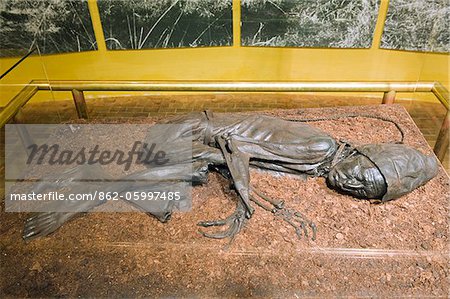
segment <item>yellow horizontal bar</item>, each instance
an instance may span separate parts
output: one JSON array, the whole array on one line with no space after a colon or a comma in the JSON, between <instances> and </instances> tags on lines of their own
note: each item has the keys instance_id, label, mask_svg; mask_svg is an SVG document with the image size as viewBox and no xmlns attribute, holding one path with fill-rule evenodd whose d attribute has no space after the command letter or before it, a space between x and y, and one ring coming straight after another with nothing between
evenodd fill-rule
<instances>
[{"instance_id":1,"label":"yellow horizontal bar","mask_svg":"<svg viewBox=\"0 0 450 299\"><path fill-rule=\"evenodd\" d=\"M55 81L33 80L16 97L12 99L0 114L0 127L3 127L38 90L65 91L71 91L75 90L84 91L159 91L226 92L387 92L391 91L402 92L433 92L438 99L443 103L447 110L449 109L449 93L441 83L437 82L241 82L225 81L221 82L205 81L136 81L132 82L128 81Z\"/></svg>"},{"instance_id":2,"label":"yellow horizontal bar","mask_svg":"<svg viewBox=\"0 0 450 299\"><path fill-rule=\"evenodd\" d=\"M37 87L41 90L64 91L70 91L74 89L82 91L182 91L209 92L213 91L222 92L386 92L390 91L405 92L431 92L435 82L244 82L222 81L224 82L210 81L136 81L132 82L128 81L38 81L32 81L32 85Z\"/></svg>"}]
</instances>

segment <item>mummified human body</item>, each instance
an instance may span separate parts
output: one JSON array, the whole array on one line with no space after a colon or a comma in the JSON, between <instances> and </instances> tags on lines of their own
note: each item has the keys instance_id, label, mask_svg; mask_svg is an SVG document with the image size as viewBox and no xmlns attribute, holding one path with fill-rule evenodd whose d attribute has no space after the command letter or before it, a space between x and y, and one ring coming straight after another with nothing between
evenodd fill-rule
<instances>
[{"instance_id":1,"label":"mummified human body","mask_svg":"<svg viewBox=\"0 0 450 299\"><path fill-rule=\"evenodd\" d=\"M290 121L268 116L258 115L253 116L204 113L197 112L173 118L164 123L178 124L175 130L173 126L157 126L149 128L145 142L161 145L161 150L167 149L169 163L163 170L150 167L146 170L127 176L127 180L139 180L151 177L165 179L184 177L186 181L196 184L206 183L209 170L216 170L229 179L238 195L236 211L224 220L205 221L198 224L203 227L229 225L228 229L218 233L204 233L205 236L216 238L232 237L240 231L244 224L254 213L252 202L280 216L287 222L295 227L298 235L307 233L306 227L310 227L315 235L315 225L300 213L285 208L282 202L273 200L249 186L249 166L277 172L327 177L328 186L359 198L389 200L397 198L424 184L436 175L438 167L434 156L426 156L416 150L402 144L370 144L355 148L345 143L338 142L322 131L305 123ZM24 232L25 239L48 235L77 213L40 213L27 220ZM151 214L161 221L168 221L174 207L168 203L161 212ZM120 185L120 192L133 191L133 185ZM192 165L192 173L177 173L184 170L187 163ZM184 151L193 151L188 160L182 159Z\"/></svg>"}]
</instances>

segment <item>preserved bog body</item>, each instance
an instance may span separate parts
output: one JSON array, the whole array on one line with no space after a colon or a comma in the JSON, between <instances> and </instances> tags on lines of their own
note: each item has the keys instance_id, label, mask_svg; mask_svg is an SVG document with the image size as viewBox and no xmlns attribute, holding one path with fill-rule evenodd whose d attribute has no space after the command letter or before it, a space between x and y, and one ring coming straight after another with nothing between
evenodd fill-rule
<instances>
[{"instance_id":1,"label":"preserved bog body","mask_svg":"<svg viewBox=\"0 0 450 299\"><path fill-rule=\"evenodd\" d=\"M216 171L229 180L232 187L236 192L237 200L236 210L227 218L213 221L202 221L197 224L203 227L228 226L226 230L215 233L201 232L204 236L214 238L234 238L254 212L253 203L278 216L294 227L298 236L308 236L308 230L312 231L312 239L316 238L316 225L300 212L288 208L283 200L274 200L250 185L250 167L257 168L283 174L294 174L326 178L328 186L341 192L362 199L392 200L410 192L432 179L438 173L438 165L434 155L426 155L411 147L403 144L403 131L401 141L394 143L369 144L358 146L354 146L347 142L334 139L322 130L298 120L288 120L260 114L247 115L214 114L208 110L175 117L164 122L175 126L153 126L149 128L143 144L152 144L151 150L143 145L140 150L141 156L148 156L149 150L164 153L166 158L164 167L154 168L155 160L145 161L146 169L126 176L127 182L111 187L115 194L130 194L136 187L133 182L152 177L166 180L180 180L194 185L206 183L209 171ZM23 236L27 239L48 235L77 214L76 210L71 213L39 213L27 220ZM160 211L150 213L162 222L168 221L174 208L174 201L165 201ZM80 176L81 170L77 169L61 174L61 181L72 181L74 176ZM148 211L148 201L137 201L133 203L144 210ZM83 209L97 206L98 202L83 202ZM152 192L155 187L150 184L144 188L140 186L139 191ZM36 189L43 190L42 186L38 183ZM344 115L349 119L356 115Z\"/></svg>"}]
</instances>

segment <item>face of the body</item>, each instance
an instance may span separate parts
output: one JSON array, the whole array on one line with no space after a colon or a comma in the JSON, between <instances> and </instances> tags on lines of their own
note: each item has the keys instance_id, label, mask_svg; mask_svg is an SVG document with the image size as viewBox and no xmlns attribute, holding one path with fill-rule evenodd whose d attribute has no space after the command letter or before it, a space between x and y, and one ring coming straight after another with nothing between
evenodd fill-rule
<instances>
[{"instance_id":1,"label":"face of the body","mask_svg":"<svg viewBox=\"0 0 450 299\"><path fill-rule=\"evenodd\" d=\"M380 198L386 193L387 189L386 183L384 178L376 166L366 157L359 154L355 155L345 159L335 165L329 173L327 181L330 186L334 188L350 194L356 197L369 199Z\"/></svg>"}]
</instances>

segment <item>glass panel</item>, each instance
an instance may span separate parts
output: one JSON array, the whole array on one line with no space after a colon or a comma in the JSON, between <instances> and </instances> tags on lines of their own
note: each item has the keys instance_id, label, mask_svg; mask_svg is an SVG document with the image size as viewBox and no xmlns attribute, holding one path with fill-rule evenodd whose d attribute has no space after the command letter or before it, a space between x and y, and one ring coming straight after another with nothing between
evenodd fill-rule
<instances>
[{"instance_id":1,"label":"glass panel","mask_svg":"<svg viewBox=\"0 0 450 299\"><path fill-rule=\"evenodd\" d=\"M193 47L202 46L221 46L232 45L232 0L201 0L197 1L183 0L134 1L122 0L99 0L98 4L106 42L108 49L134 49L157 48Z\"/></svg>"},{"instance_id":2,"label":"glass panel","mask_svg":"<svg viewBox=\"0 0 450 299\"><path fill-rule=\"evenodd\" d=\"M375 0L365 1L359 1L297 0L281 0L269 1L241 0L242 25L241 29L242 45L249 46L309 47L342 48L370 48L378 13L379 1Z\"/></svg>"},{"instance_id":3,"label":"glass panel","mask_svg":"<svg viewBox=\"0 0 450 299\"><path fill-rule=\"evenodd\" d=\"M96 43L88 7L88 0L59 0L53 1L31 0L2 0L0 4L0 11L2 23L0 27L0 42L1 46L0 57L7 56L7 57L24 55L30 49L37 44L42 54L76 52L94 50L98 49Z\"/></svg>"},{"instance_id":4,"label":"glass panel","mask_svg":"<svg viewBox=\"0 0 450 299\"><path fill-rule=\"evenodd\" d=\"M389 3L389 8L383 34L381 47L387 49L394 49L433 52L450 52L450 32L449 28L450 12L450 6L448 1L444 0L436 0L432 1L426 0L391 0Z\"/></svg>"}]
</instances>

